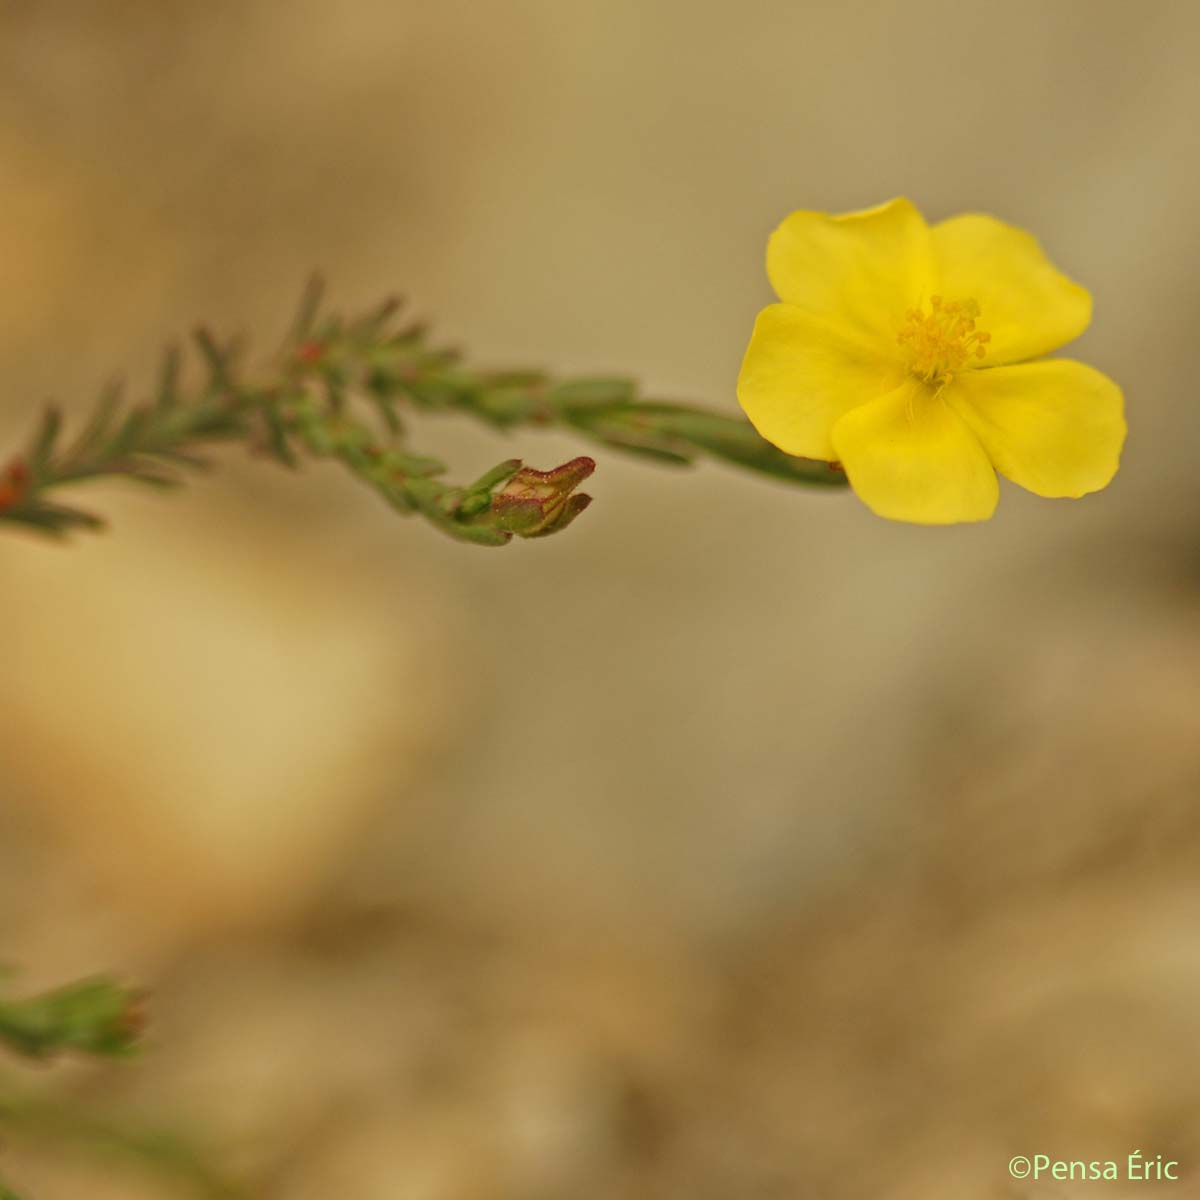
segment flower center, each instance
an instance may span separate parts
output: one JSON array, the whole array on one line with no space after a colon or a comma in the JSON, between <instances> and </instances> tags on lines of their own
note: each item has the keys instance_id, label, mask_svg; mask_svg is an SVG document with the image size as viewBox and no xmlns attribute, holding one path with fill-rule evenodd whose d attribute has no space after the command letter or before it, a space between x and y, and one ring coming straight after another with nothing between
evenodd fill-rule
<instances>
[{"instance_id":1,"label":"flower center","mask_svg":"<svg viewBox=\"0 0 1200 1200\"><path fill-rule=\"evenodd\" d=\"M985 356L990 333L975 329L980 307L973 299L947 302L939 295L930 297L930 311L924 312L917 307L907 310L905 325L896 337L906 355L910 372L930 385L944 386L973 358L979 359Z\"/></svg>"}]
</instances>

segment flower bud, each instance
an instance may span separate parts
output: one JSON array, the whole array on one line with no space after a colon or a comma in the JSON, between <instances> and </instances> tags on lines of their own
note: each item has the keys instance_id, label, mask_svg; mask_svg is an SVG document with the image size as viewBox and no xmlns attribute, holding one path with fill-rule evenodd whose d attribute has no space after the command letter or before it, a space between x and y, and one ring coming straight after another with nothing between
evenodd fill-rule
<instances>
[{"instance_id":1,"label":"flower bud","mask_svg":"<svg viewBox=\"0 0 1200 1200\"><path fill-rule=\"evenodd\" d=\"M548 471L542 471L523 466L492 496L489 514L493 525L500 530L525 538L543 536L562 530L590 504L591 496L575 493L575 489L595 471L595 462L590 457L582 456Z\"/></svg>"}]
</instances>

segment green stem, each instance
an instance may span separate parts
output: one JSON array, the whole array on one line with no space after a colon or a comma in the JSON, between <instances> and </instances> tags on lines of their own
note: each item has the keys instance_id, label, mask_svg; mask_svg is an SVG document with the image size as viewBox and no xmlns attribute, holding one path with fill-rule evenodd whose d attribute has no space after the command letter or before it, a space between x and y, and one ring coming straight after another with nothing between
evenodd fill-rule
<instances>
[{"instance_id":1,"label":"green stem","mask_svg":"<svg viewBox=\"0 0 1200 1200\"><path fill-rule=\"evenodd\" d=\"M418 514L448 534L476 544L503 545L513 537L543 536L566 527L588 503L574 490L595 464L583 457L547 472L535 472L510 458L465 487L444 481L445 465L407 448L401 410L463 413L502 430L524 425L568 428L600 446L681 465L708 456L800 486L843 486L846 478L832 465L788 456L765 442L743 418L690 406L640 400L632 381L616 378L555 380L538 371L484 372L461 364L456 354L428 346L423 326L392 329L393 303L352 321L318 317L316 288L308 291L294 330L272 371L255 383L243 378L238 344L223 346L203 330L195 338L206 376L190 393L180 383L180 356L168 352L154 401L122 410L118 389L110 387L75 440L63 448L59 412L47 411L26 454L11 460L0 479L0 519L56 534L103 525L94 514L56 502L62 488L103 477L121 477L160 487L178 483L181 469L206 466L197 450L236 440L293 468L303 456L337 460L399 512Z\"/></svg>"}]
</instances>

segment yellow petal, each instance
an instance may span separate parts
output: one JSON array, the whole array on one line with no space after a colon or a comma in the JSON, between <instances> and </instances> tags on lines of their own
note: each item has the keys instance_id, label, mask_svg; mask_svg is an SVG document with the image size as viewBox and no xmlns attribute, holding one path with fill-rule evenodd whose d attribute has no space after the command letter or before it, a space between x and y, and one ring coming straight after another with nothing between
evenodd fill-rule
<instances>
[{"instance_id":1,"label":"yellow petal","mask_svg":"<svg viewBox=\"0 0 1200 1200\"><path fill-rule=\"evenodd\" d=\"M1089 366L1069 360L1048 360L999 368L964 372L946 391L949 402L981 441L996 469L1022 487L1045 497L1078 497L1105 487L1115 474L1126 433L1122 391L1111 379Z\"/></svg>"},{"instance_id":2,"label":"yellow petal","mask_svg":"<svg viewBox=\"0 0 1200 1200\"><path fill-rule=\"evenodd\" d=\"M907 381L882 398L850 411L837 422L832 433L833 444L856 493L878 516L925 524L943 524L982 520L991 517L998 500L998 484L995 471L978 439L940 396L916 381Z\"/></svg>"},{"instance_id":3,"label":"yellow petal","mask_svg":"<svg viewBox=\"0 0 1200 1200\"><path fill-rule=\"evenodd\" d=\"M978 328L991 334L984 366L1022 361L1042 355L1079 336L1090 322L1092 305L1090 293L1057 270L1047 259L1034 236L985 214L964 214L934 225L931 235L941 294L948 300L974 300L979 304Z\"/></svg>"},{"instance_id":4,"label":"yellow petal","mask_svg":"<svg viewBox=\"0 0 1200 1200\"><path fill-rule=\"evenodd\" d=\"M835 422L853 407L884 395L899 383L899 368L844 336L821 319L787 304L774 304L759 313L738 379L737 396L743 409L761 436L789 454L830 461L836 458L829 435Z\"/></svg>"},{"instance_id":5,"label":"yellow petal","mask_svg":"<svg viewBox=\"0 0 1200 1200\"><path fill-rule=\"evenodd\" d=\"M895 353L895 335L906 310L923 296L929 296L933 283L929 230L917 209L906 199L898 198L871 209L837 216L802 210L788 216L768 239L767 273L781 301L836 319L847 326L848 335L886 343L889 353Z\"/></svg>"}]
</instances>

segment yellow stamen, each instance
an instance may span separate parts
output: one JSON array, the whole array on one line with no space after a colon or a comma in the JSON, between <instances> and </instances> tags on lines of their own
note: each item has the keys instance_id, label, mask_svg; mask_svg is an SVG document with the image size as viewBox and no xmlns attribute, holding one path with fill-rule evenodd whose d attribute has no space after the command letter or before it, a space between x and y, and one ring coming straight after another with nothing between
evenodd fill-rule
<instances>
[{"instance_id":1,"label":"yellow stamen","mask_svg":"<svg viewBox=\"0 0 1200 1200\"><path fill-rule=\"evenodd\" d=\"M926 313L917 308L907 310L905 325L896 338L906 354L910 371L926 383L940 387L945 386L972 358L983 359L991 334L975 329L980 307L973 299L947 302L939 295L930 297L930 311Z\"/></svg>"}]
</instances>

